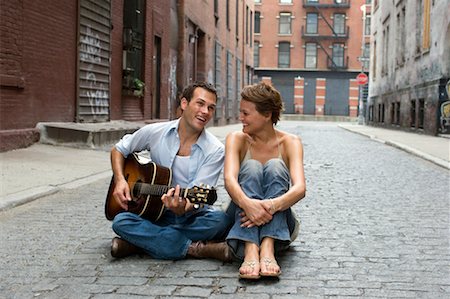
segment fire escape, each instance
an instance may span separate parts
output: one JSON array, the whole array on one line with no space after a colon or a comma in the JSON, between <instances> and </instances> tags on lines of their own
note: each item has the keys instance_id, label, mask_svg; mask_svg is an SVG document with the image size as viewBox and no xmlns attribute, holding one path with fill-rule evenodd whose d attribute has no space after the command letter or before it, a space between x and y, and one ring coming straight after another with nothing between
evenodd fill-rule
<instances>
[{"instance_id":1,"label":"fire escape","mask_svg":"<svg viewBox=\"0 0 450 299\"><path fill-rule=\"evenodd\" d=\"M344 56L346 43L349 37L349 26L344 26L346 17L346 12L350 7L350 0L303 0L303 7L306 11L306 23L302 28L302 38L306 43L311 42L316 43L320 49L324 52L327 58L327 68L331 70L343 70L348 68L348 56ZM336 20L337 15L341 17L341 20ZM330 16L330 11L334 15Z\"/></svg>"}]
</instances>

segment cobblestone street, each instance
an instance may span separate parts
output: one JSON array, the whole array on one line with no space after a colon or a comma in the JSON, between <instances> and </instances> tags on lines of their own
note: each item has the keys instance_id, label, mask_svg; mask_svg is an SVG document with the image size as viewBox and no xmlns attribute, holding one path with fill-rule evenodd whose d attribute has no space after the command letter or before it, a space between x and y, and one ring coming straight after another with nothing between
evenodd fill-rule
<instances>
[{"instance_id":1,"label":"cobblestone street","mask_svg":"<svg viewBox=\"0 0 450 299\"><path fill-rule=\"evenodd\" d=\"M82 187L62 191L0 213L0 298L231 298L287 299L292 298L376 298L450 298L450 236L449 231L450 191L448 170L397 149L342 129L333 123L297 122L281 122L280 128L302 137L305 151L305 172L307 180L307 195L294 208L301 220L300 234L289 251L279 258L282 274L279 280L265 279L248 283L237 278L239 263L227 264L211 260L159 261L143 255L117 260L110 257L111 223L104 217L104 202L109 181L103 179ZM221 178L219 182L219 205L225 205L228 199Z\"/></svg>"}]
</instances>

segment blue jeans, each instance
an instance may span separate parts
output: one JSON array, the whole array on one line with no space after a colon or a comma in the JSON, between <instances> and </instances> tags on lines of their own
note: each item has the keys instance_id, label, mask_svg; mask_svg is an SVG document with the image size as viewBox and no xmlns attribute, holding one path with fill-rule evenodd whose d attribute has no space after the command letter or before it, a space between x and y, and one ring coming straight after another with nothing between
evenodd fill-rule
<instances>
[{"instance_id":1,"label":"blue jeans","mask_svg":"<svg viewBox=\"0 0 450 299\"><path fill-rule=\"evenodd\" d=\"M260 246L262 239L268 237L275 239L275 252L279 251L288 247L291 240L290 234L294 228L293 217L290 208L284 211L275 213L271 221L265 225L248 228L241 227L240 214L243 210L232 202L227 212L234 219L234 223L226 239L236 258L243 259L244 255L244 246L245 242L251 242ZM288 191L290 184L290 177L289 172L283 160L278 158L275 158L268 161L263 165L259 161L251 159L242 163L239 173L238 180L242 189L247 196L253 199L267 200L282 195Z\"/></svg>"},{"instance_id":2,"label":"blue jeans","mask_svg":"<svg viewBox=\"0 0 450 299\"><path fill-rule=\"evenodd\" d=\"M209 207L204 207L198 210L191 211L179 217L169 210L165 211L160 219L154 223L130 212L124 212L115 216L112 227L115 232L122 238L132 244L142 249L153 258L174 260L181 259L185 257L192 242L214 240L224 238L231 222L229 217L223 212Z\"/></svg>"}]
</instances>

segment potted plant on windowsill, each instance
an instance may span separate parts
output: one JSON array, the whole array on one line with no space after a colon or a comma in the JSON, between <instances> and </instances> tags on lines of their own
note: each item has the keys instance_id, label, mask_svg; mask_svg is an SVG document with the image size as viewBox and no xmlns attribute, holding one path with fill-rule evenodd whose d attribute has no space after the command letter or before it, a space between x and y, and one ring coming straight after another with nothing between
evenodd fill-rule
<instances>
[{"instance_id":1,"label":"potted plant on windowsill","mask_svg":"<svg viewBox=\"0 0 450 299\"><path fill-rule=\"evenodd\" d=\"M144 96L145 90L145 83L139 79L137 78L136 77L133 81L133 95L138 97L141 98Z\"/></svg>"}]
</instances>

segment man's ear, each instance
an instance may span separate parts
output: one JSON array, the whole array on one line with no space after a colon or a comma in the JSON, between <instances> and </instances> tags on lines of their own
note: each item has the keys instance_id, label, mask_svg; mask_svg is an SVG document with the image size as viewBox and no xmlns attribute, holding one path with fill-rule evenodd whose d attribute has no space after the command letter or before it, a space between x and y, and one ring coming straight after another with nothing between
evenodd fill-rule
<instances>
[{"instance_id":1,"label":"man's ear","mask_svg":"<svg viewBox=\"0 0 450 299\"><path fill-rule=\"evenodd\" d=\"M188 105L189 103L185 97L183 97L180 102L180 107L182 111L184 111Z\"/></svg>"}]
</instances>

